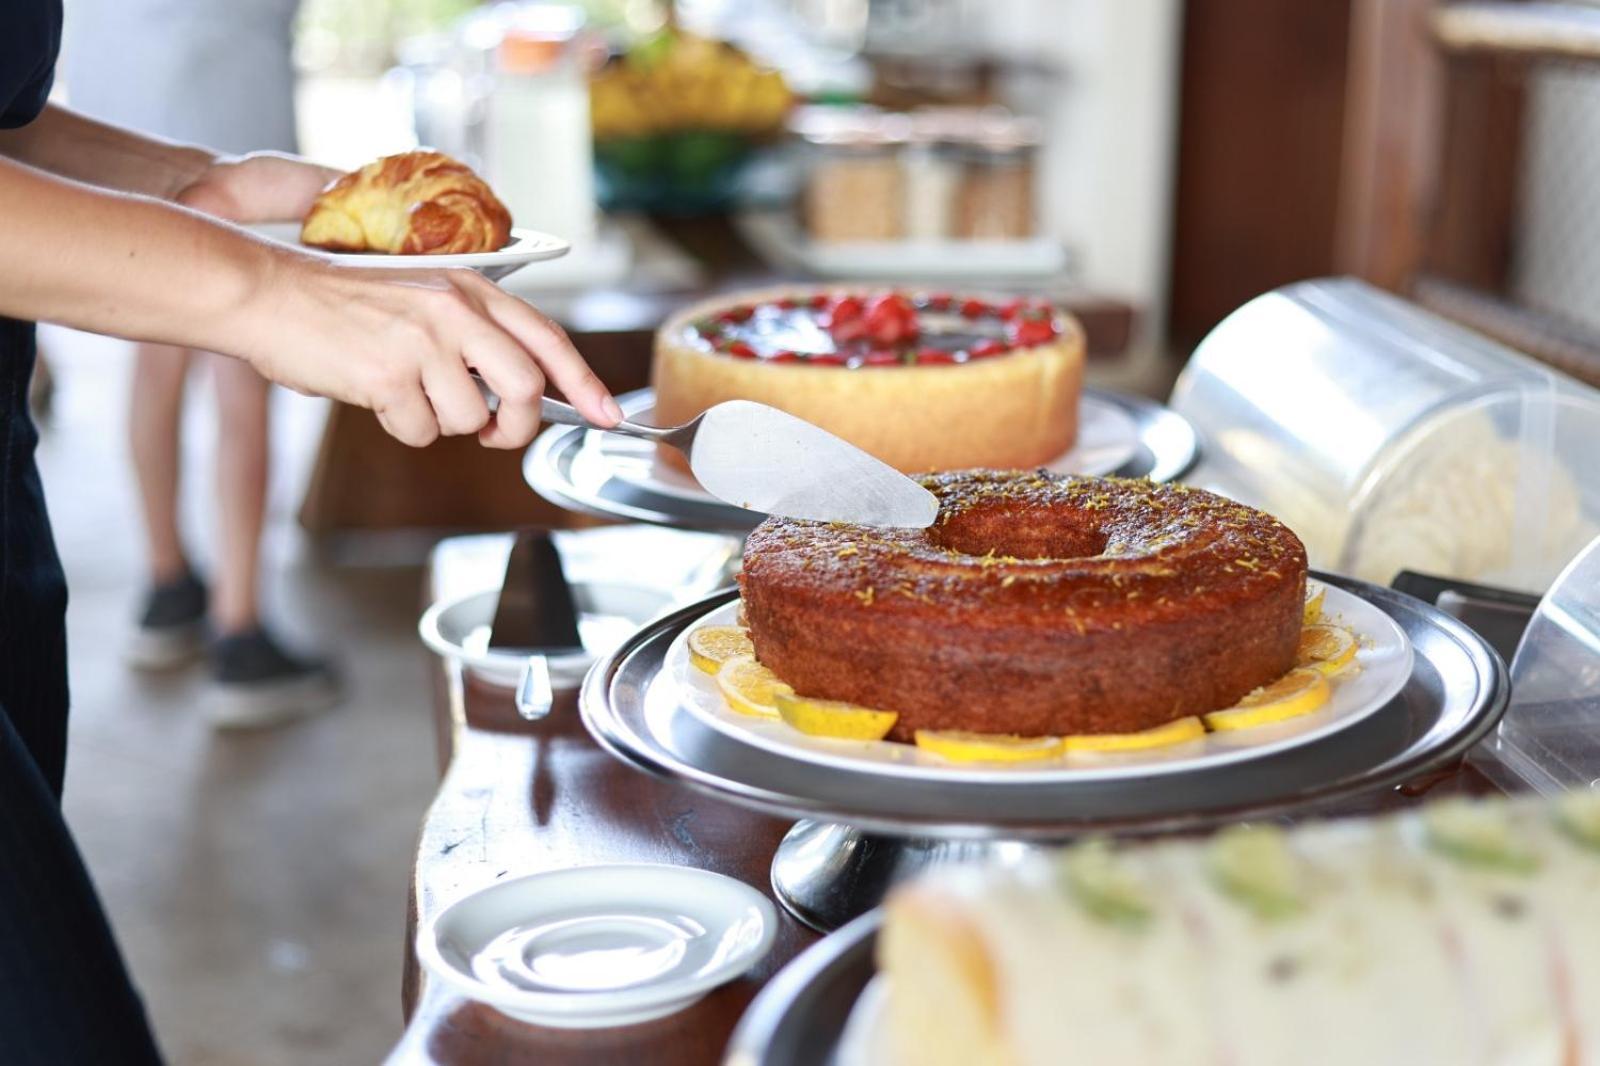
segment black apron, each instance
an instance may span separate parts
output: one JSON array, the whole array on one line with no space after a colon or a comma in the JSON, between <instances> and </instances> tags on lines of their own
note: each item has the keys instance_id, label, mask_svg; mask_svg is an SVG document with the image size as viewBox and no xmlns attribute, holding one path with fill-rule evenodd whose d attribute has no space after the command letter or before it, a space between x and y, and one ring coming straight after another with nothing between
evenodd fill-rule
<instances>
[{"instance_id":1,"label":"black apron","mask_svg":"<svg viewBox=\"0 0 1600 1066\"><path fill-rule=\"evenodd\" d=\"M60 809L68 706L64 622L66 591L33 458L38 436L26 406L35 352L33 324L0 318L0 1064L55 1066L71 1063L143 1066L160 1061L146 1018ZM61 30L61 0L0 0L0 127L15 128L36 118L50 89ZM0 226L7 216L18 205L0 204Z\"/></svg>"},{"instance_id":2,"label":"black apron","mask_svg":"<svg viewBox=\"0 0 1600 1066\"><path fill-rule=\"evenodd\" d=\"M26 405L35 357L34 325L0 317L0 708L53 792L59 796L64 771L67 692L64 626L66 594L34 461L37 434ZM59 0L0 0L0 127L15 128L33 120L45 103L59 42L61 17Z\"/></svg>"}]
</instances>

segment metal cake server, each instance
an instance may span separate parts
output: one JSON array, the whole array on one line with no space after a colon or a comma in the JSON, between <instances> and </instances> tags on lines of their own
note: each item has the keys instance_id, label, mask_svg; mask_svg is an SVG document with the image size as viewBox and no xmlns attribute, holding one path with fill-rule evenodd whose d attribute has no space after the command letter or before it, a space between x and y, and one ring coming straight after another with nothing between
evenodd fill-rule
<instances>
[{"instance_id":1,"label":"metal cake server","mask_svg":"<svg viewBox=\"0 0 1600 1066\"><path fill-rule=\"evenodd\" d=\"M707 492L737 507L786 517L889 527L923 528L933 524L939 505L933 494L897 470L823 429L770 406L740 399L717 404L684 425L660 428L626 421L604 430L679 448L688 458L691 471ZM548 422L595 428L568 404L544 397L541 415Z\"/></svg>"},{"instance_id":2,"label":"metal cake server","mask_svg":"<svg viewBox=\"0 0 1600 1066\"><path fill-rule=\"evenodd\" d=\"M514 697L517 710L524 719L535 720L545 717L553 705L553 693L547 656L583 651L578 608L556 547L545 531L519 530L510 553L490 633L489 648L528 656Z\"/></svg>"}]
</instances>

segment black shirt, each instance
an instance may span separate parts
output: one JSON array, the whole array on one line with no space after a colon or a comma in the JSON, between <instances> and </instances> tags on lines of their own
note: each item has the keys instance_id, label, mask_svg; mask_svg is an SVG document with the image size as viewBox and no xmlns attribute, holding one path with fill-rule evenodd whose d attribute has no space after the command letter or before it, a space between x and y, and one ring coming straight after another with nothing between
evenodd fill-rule
<instances>
[{"instance_id":1,"label":"black shirt","mask_svg":"<svg viewBox=\"0 0 1600 1066\"><path fill-rule=\"evenodd\" d=\"M0 713L7 714L50 786L59 794L64 766L67 696L64 628L65 586L52 538L33 456L38 437L28 412L28 392L35 355L34 324L0 317ZM0 128L16 128L36 119L50 91L61 34L61 0L0 0ZM0 205L0 226L7 205Z\"/></svg>"}]
</instances>

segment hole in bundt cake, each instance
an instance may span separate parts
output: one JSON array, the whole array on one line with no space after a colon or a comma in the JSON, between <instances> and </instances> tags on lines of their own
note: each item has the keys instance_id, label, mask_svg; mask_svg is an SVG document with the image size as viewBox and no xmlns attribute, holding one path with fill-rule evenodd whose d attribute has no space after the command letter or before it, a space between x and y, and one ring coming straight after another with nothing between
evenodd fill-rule
<instances>
[{"instance_id":1,"label":"hole in bundt cake","mask_svg":"<svg viewBox=\"0 0 1600 1066\"><path fill-rule=\"evenodd\" d=\"M1090 514L1058 509L1049 511L1030 509L1020 513L1013 504L974 507L953 515L929 531L936 546L967 555L1006 557L1030 560L1053 559L1061 560L1093 557L1104 553L1109 539Z\"/></svg>"}]
</instances>

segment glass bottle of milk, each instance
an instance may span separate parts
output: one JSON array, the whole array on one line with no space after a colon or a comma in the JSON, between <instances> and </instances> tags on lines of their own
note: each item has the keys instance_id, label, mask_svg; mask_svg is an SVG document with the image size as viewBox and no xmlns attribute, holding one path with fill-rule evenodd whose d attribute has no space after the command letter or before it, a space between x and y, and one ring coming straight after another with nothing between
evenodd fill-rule
<instances>
[{"instance_id":1,"label":"glass bottle of milk","mask_svg":"<svg viewBox=\"0 0 1600 1066\"><path fill-rule=\"evenodd\" d=\"M551 4L522 6L506 24L494 57L494 86L486 103L485 162L489 183L510 209L515 225L556 235L577 245L588 242L594 235L596 220L586 54L581 11L573 7Z\"/></svg>"}]
</instances>

